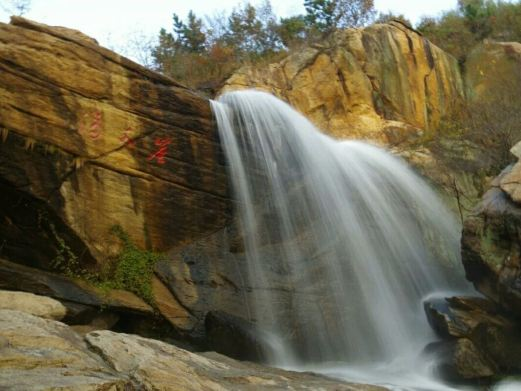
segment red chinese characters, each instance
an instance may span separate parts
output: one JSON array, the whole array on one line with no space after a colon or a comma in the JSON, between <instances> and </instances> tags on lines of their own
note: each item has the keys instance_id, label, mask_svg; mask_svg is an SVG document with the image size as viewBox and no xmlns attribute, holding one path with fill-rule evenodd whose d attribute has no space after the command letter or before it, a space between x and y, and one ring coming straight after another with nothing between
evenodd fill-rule
<instances>
[{"instance_id":1,"label":"red chinese characters","mask_svg":"<svg viewBox=\"0 0 521 391\"><path fill-rule=\"evenodd\" d=\"M102 132L102 128L103 122L102 114L100 110L96 110L95 112L91 113L87 113L83 115L82 120L79 126L79 132L82 134L87 135L93 140L97 139L101 136Z\"/></svg>"},{"instance_id":2,"label":"red chinese characters","mask_svg":"<svg viewBox=\"0 0 521 391\"><path fill-rule=\"evenodd\" d=\"M172 142L171 138L156 138L154 144L158 147L159 147L156 152L150 155L147 159L148 161L152 161L156 158L157 163L163 165L161 164L165 164L166 160L165 160L168 150L168 145Z\"/></svg>"},{"instance_id":3,"label":"red chinese characters","mask_svg":"<svg viewBox=\"0 0 521 391\"><path fill-rule=\"evenodd\" d=\"M128 126L123 133L123 134L120 138L121 141L127 146L132 149L134 149L136 146L135 140L131 139L130 134L132 132L132 128L129 126Z\"/></svg>"}]
</instances>

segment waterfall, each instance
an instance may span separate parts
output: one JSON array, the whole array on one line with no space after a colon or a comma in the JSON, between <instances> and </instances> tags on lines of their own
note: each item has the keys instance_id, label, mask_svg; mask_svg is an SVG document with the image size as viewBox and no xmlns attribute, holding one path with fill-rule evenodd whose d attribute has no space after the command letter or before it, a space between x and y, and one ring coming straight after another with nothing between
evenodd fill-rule
<instances>
[{"instance_id":1,"label":"waterfall","mask_svg":"<svg viewBox=\"0 0 521 391\"><path fill-rule=\"evenodd\" d=\"M460 288L463 280L459 252L460 226L427 184L402 161L382 149L362 142L335 140L320 132L305 118L285 103L266 93L255 91L226 93L212 104L237 204L237 214L248 263L248 278L254 289L254 299L244 304L261 335L268 335L265 354L273 365L304 368L312 364L339 363L358 368L392 363L401 357L415 357L433 337L422 310L422 299L433 291L453 291Z\"/></svg>"}]
</instances>

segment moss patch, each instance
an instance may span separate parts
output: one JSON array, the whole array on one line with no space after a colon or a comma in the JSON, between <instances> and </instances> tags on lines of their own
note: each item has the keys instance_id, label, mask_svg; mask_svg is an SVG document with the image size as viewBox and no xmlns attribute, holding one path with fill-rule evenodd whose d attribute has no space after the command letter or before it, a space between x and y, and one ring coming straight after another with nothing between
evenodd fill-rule
<instances>
[{"instance_id":1,"label":"moss patch","mask_svg":"<svg viewBox=\"0 0 521 391\"><path fill-rule=\"evenodd\" d=\"M122 241L122 248L121 252L117 258L111 271L103 273L102 277L98 279L97 285L103 289L122 289L132 292L150 304L154 302L152 290L152 279L156 262L162 259L162 254L140 249L133 243L126 232L119 226L115 226L111 229L111 233L117 236Z\"/></svg>"}]
</instances>

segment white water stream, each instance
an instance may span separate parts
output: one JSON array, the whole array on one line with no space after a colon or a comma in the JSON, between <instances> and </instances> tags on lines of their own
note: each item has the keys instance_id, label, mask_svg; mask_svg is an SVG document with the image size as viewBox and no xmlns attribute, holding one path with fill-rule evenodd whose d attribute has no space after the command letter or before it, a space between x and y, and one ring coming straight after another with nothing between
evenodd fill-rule
<instances>
[{"instance_id":1,"label":"white water stream","mask_svg":"<svg viewBox=\"0 0 521 391\"><path fill-rule=\"evenodd\" d=\"M390 385L395 389L428 390L449 389L428 374L430 363L419 354L435 338L426 321L422 306L423 298L435 291L456 291L465 286L459 254L460 226L429 186L402 161L381 149L362 142L334 140L320 132L305 118L283 102L268 94L255 91L240 91L226 94L212 104L238 205L238 216L248 261L249 281L256 287L254 299L246 304L251 318L256 323L260 333L271 336L266 345L266 354L272 365L303 370L311 370L354 381Z\"/></svg>"}]
</instances>

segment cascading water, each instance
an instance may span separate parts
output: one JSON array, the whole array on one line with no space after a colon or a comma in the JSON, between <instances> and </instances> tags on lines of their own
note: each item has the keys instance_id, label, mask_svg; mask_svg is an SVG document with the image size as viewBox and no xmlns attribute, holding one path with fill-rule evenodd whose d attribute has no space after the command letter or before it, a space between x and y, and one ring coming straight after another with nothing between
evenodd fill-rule
<instances>
[{"instance_id":1,"label":"cascading water","mask_svg":"<svg viewBox=\"0 0 521 391\"><path fill-rule=\"evenodd\" d=\"M395 363L399 371L407 365L410 372L417 355L433 337L425 319L421 300L432 291L458 291L463 281L459 258L459 226L429 187L401 161L379 148L360 142L334 140L318 131L312 124L288 105L268 94L256 91L240 91L226 94L212 104L238 205L238 216L248 262L249 280L255 289L254 299L246 305L261 334L268 335L265 354L273 365L309 369L309 365L330 365L325 371L338 375L340 368L365 368L374 378L375 368ZM388 379L383 376L376 382L387 383Z\"/></svg>"}]
</instances>

